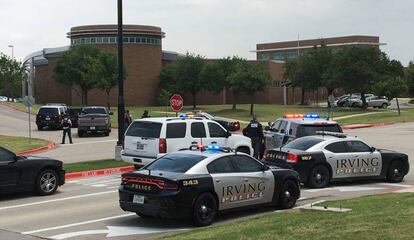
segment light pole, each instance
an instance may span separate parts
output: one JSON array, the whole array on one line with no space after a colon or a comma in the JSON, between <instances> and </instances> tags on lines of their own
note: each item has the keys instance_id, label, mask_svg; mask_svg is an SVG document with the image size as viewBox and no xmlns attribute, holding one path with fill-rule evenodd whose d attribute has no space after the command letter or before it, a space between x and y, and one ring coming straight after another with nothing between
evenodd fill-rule
<instances>
[{"instance_id":1,"label":"light pole","mask_svg":"<svg viewBox=\"0 0 414 240\"><path fill-rule=\"evenodd\" d=\"M124 116L125 112L124 97L124 92L123 69L123 26L122 5L122 0L117 0L118 14L118 32L117 36L118 64L118 139L117 146L119 151L123 144L124 138Z\"/></svg>"},{"instance_id":2,"label":"light pole","mask_svg":"<svg viewBox=\"0 0 414 240\"><path fill-rule=\"evenodd\" d=\"M12 52L12 59L14 59L14 46L12 45L7 46L10 48L11 48Z\"/></svg>"}]
</instances>

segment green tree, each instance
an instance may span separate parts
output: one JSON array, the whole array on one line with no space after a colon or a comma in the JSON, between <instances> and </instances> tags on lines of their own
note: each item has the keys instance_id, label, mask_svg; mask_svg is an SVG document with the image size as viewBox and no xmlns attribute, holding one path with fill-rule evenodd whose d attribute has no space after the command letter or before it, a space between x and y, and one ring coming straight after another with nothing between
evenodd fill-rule
<instances>
[{"instance_id":1,"label":"green tree","mask_svg":"<svg viewBox=\"0 0 414 240\"><path fill-rule=\"evenodd\" d=\"M401 115L398 99L398 98L406 93L408 89L406 81L401 77L400 76L394 77L387 76L382 79L374 84L373 89L374 93L379 96L386 96L389 100L396 99L398 111L398 114Z\"/></svg>"},{"instance_id":2,"label":"green tree","mask_svg":"<svg viewBox=\"0 0 414 240\"><path fill-rule=\"evenodd\" d=\"M225 86L225 75L221 64L218 60L217 62L209 62L205 64L204 64L203 68L200 73L200 80L205 87L205 89L216 94L220 93L224 88Z\"/></svg>"},{"instance_id":3,"label":"green tree","mask_svg":"<svg viewBox=\"0 0 414 240\"><path fill-rule=\"evenodd\" d=\"M411 97L414 97L414 61L410 61L408 66L407 68L406 75L408 88L408 92Z\"/></svg>"},{"instance_id":4,"label":"green tree","mask_svg":"<svg viewBox=\"0 0 414 240\"><path fill-rule=\"evenodd\" d=\"M21 96L22 82L26 76L22 64L14 59L13 59L2 53L0 53L0 93L8 97L9 98L13 98Z\"/></svg>"},{"instance_id":5,"label":"green tree","mask_svg":"<svg viewBox=\"0 0 414 240\"><path fill-rule=\"evenodd\" d=\"M233 95L234 100L233 98L232 110L236 110L236 106L241 92L240 82L239 84L236 79L230 77L237 69L239 64L243 64L246 60L237 56L232 56L234 57L229 57L221 59L219 59L217 64L219 65L224 78L224 82L221 84L223 85L226 92L226 93L231 91Z\"/></svg>"},{"instance_id":6,"label":"green tree","mask_svg":"<svg viewBox=\"0 0 414 240\"><path fill-rule=\"evenodd\" d=\"M58 60L54 69L54 76L56 81L72 87L73 86L77 86L81 89L82 105L88 105L88 92L93 89L96 88L98 83L101 78L101 74L96 74L103 69L102 64L99 58L100 52L101 50L95 47L80 45L72 48L68 51L62 54L62 55Z\"/></svg>"}]
</instances>

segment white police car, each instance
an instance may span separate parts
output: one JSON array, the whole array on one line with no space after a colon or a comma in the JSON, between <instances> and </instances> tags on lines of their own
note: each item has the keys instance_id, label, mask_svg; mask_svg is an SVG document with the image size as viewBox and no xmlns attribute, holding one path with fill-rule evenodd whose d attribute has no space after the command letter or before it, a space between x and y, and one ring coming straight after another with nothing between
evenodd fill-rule
<instances>
[{"instance_id":1,"label":"white police car","mask_svg":"<svg viewBox=\"0 0 414 240\"><path fill-rule=\"evenodd\" d=\"M122 160L133 163L138 167L146 165L164 154L177 151L183 149L188 149L188 146L196 144L216 144L225 147L229 147L252 156L253 152L250 138L240 135L231 133L215 121L206 119L202 117L190 117L171 117L149 118L135 120L128 128L125 134L124 147L121 153Z\"/></svg>"},{"instance_id":2,"label":"white police car","mask_svg":"<svg viewBox=\"0 0 414 240\"><path fill-rule=\"evenodd\" d=\"M322 188L328 185L332 181L344 181L366 179L385 179L390 182L401 182L409 170L409 165L408 156L405 154L383 149L376 149L370 146L362 140L356 137L350 137L342 133L318 132L319 135L302 137L292 141L280 148L269 150L263 160L267 164L295 170L299 173L300 181L313 188Z\"/></svg>"},{"instance_id":3,"label":"white police car","mask_svg":"<svg viewBox=\"0 0 414 240\"><path fill-rule=\"evenodd\" d=\"M270 168L246 154L222 149L217 145L211 145L206 148L199 146L192 147L188 150L180 151L167 154L138 170L123 174L121 186L119 188L119 197L120 207L125 211L135 212L142 217L177 218L192 218L195 225L200 226L210 225L219 212L241 208L273 205L283 209L292 208L300 196L299 180L297 172L289 169Z\"/></svg>"},{"instance_id":4,"label":"white police car","mask_svg":"<svg viewBox=\"0 0 414 240\"><path fill-rule=\"evenodd\" d=\"M294 139L305 136L314 135L317 131L342 132L342 129L337 122L328 120L321 118L319 114L311 113L306 114L285 114L283 118L279 118L274 122L269 124L269 126L265 127L264 133L265 143L265 149L271 149L279 147Z\"/></svg>"}]
</instances>

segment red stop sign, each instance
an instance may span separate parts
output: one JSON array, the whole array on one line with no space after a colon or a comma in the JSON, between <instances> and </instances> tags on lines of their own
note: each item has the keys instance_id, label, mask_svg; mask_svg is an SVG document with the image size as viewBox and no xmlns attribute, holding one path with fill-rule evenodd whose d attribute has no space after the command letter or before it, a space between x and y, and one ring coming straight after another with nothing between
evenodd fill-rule
<instances>
[{"instance_id":1,"label":"red stop sign","mask_svg":"<svg viewBox=\"0 0 414 240\"><path fill-rule=\"evenodd\" d=\"M174 94L170 99L170 106L172 110L177 112L181 110L183 107L183 98L178 94Z\"/></svg>"}]
</instances>

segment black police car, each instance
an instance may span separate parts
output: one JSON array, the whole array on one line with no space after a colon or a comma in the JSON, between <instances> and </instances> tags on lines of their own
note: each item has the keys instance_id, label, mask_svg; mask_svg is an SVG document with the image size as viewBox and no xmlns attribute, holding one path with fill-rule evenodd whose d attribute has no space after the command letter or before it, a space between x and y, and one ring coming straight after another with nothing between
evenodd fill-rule
<instances>
[{"instance_id":1,"label":"black police car","mask_svg":"<svg viewBox=\"0 0 414 240\"><path fill-rule=\"evenodd\" d=\"M127 173L122 175L122 182L119 189L119 198L120 206L123 210L137 213L140 217L181 218L191 217L195 225L202 226L211 224L218 212L256 206L273 205L283 209L291 208L295 205L300 193L298 174L294 171L288 169L270 168L245 153L225 152L219 151L220 147L216 145L210 145L207 151L194 151L188 150L170 153L156 160L139 170Z\"/></svg>"},{"instance_id":2,"label":"black police car","mask_svg":"<svg viewBox=\"0 0 414 240\"><path fill-rule=\"evenodd\" d=\"M58 187L65 183L65 172L63 169L63 163L57 160L46 158L30 156L20 156L0 146L0 192L31 191L35 190L40 195L50 195L55 193Z\"/></svg>"},{"instance_id":3,"label":"black police car","mask_svg":"<svg viewBox=\"0 0 414 240\"><path fill-rule=\"evenodd\" d=\"M343 133L325 132L321 131L316 133L320 135L302 137L292 141L280 148L273 149L267 152L264 162L269 165L273 165L294 170L298 172L300 176L300 181L313 188L322 188L328 185L332 181L346 181L366 179L384 179L390 182L401 182L409 170L409 163L407 155L393 151L375 148L370 146L362 140L356 137L350 137Z\"/></svg>"}]
</instances>

